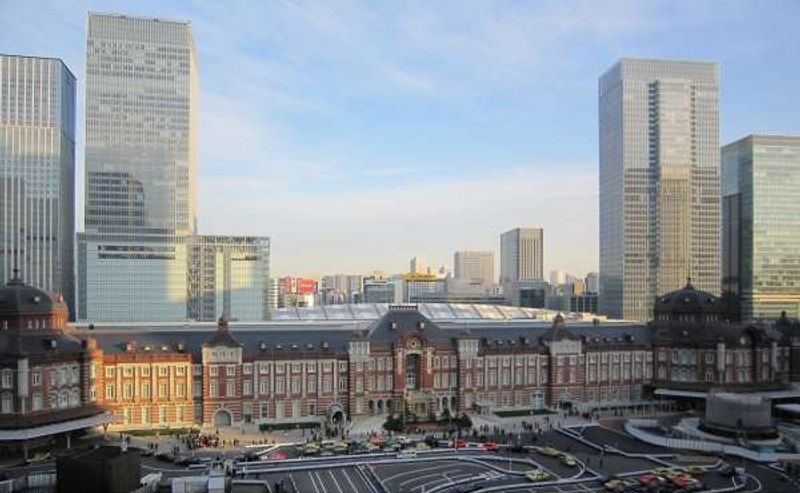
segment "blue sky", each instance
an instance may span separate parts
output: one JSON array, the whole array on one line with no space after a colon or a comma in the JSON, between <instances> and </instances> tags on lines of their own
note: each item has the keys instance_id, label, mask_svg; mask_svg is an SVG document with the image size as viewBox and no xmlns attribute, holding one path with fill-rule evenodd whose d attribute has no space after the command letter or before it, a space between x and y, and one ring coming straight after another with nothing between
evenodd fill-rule
<instances>
[{"instance_id":1,"label":"blue sky","mask_svg":"<svg viewBox=\"0 0 800 493\"><path fill-rule=\"evenodd\" d=\"M199 161L200 227L202 233L270 235L273 239L273 271L305 275L378 269L401 271L415 254L434 264L450 264L455 249L499 249L499 232L518 226L539 225L545 227L545 267L582 274L597 267L597 77L621 56L712 60L721 63L721 143L752 133L800 133L799 1L544 2L500 1L377 2L373 1L134 1L0 0L0 52L61 57L78 77L81 103L85 62L85 15L88 10L191 20L199 54L201 87Z\"/></svg>"}]
</instances>

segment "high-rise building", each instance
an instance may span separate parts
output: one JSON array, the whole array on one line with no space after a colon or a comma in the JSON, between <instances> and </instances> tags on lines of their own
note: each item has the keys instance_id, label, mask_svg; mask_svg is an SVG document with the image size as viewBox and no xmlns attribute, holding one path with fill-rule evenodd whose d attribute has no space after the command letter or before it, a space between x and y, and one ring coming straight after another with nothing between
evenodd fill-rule
<instances>
[{"instance_id":1,"label":"high-rise building","mask_svg":"<svg viewBox=\"0 0 800 493\"><path fill-rule=\"evenodd\" d=\"M199 321L214 321L224 314L229 321L260 321L268 318L269 274L269 237L215 236L195 236L189 237L188 247L187 318Z\"/></svg>"},{"instance_id":2,"label":"high-rise building","mask_svg":"<svg viewBox=\"0 0 800 493\"><path fill-rule=\"evenodd\" d=\"M454 277L457 279L466 279L478 281L488 286L495 283L494 276L494 253L490 251L456 251L454 254Z\"/></svg>"},{"instance_id":3,"label":"high-rise building","mask_svg":"<svg viewBox=\"0 0 800 493\"><path fill-rule=\"evenodd\" d=\"M19 269L21 277L32 284L49 291L61 292L67 301L72 316L74 316L74 232L76 79L60 59L7 55L0 55L0 232L2 244L0 251L0 279L12 279L14 269Z\"/></svg>"},{"instance_id":4,"label":"high-rise building","mask_svg":"<svg viewBox=\"0 0 800 493\"><path fill-rule=\"evenodd\" d=\"M415 257L411 258L409 262L409 272L413 274L427 274L428 268L427 270L427 265L424 259L415 256Z\"/></svg>"},{"instance_id":5,"label":"high-rise building","mask_svg":"<svg viewBox=\"0 0 800 493\"><path fill-rule=\"evenodd\" d=\"M269 314L278 309L279 291L278 278L270 277L268 281L268 293L267 300Z\"/></svg>"},{"instance_id":6,"label":"high-rise building","mask_svg":"<svg viewBox=\"0 0 800 493\"><path fill-rule=\"evenodd\" d=\"M78 318L94 320L186 320L188 299L188 243L196 228L196 148L198 88L198 67L190 23L151 18L89 13L87 24L85 160L86 174L85 233L78 235ZM115 306L105 306L107 299L114 299Z\"/></svg>"},{"instance_id":7,"label":"high-rise building","mask_svg":"<svg viewBox=\"0 0 800 493\"><path fill-rule=\"evenodd\" d=\"M723 241L723 288L737 299L742 320L778 318L784 310L791 317L800 317L800 190L800 137L752 135L722 147Z\"/></svg>"},{"instance_id":8,"label":"high-rise building","mask_svg":"<svg viewBox=\"0 0 800 493\"><path fill-rule=\"evenodd\" d=\"M516 228L501 234L501 284L505 285L523 279L543 279L543 228Z\"/></svg>"},{"instance_id":9,"label":"high-rise building","mask_svg":"<svg viewBox=\"0 0 800 493\"><path fill-rule=\"evenodd\" d=\"M600 147L600 312L609 316L640 320L650 320L654 296L678 289L691 277L693 285L702 290L719 294L720 272L720 243L719 72L717 64L704 62L622 59L599 79Z\"/></svg>"},{"instance_id":10,"label":"high-rise building","mask_svg":"<svg viewBox=\"0 0 800 493\"><path fill-rule=\"evenodd\" d=\"M86 175L86 195L85 224L87 232L167 234L190 234L196 231L196 145L198 94L198 66L190 23L151 18L89 13L87 28L85 159Z\"/></svg>"},{"instance_id":11,"label":"high-rise building","mask_svg":"<svg viewBox=\"0 0 800 493\"><path fill-rule=\"evenodd\" d=\"M550 284L554 286L559 286L564 285L568 283L568 272L561 270L551 270L549 276Z\"/></svg>"},{"instance_id":12,"label":"high-rise building","mask_svg":"<svg viewBox=\"0 0 800 493\"><path fill-rule=\"evenodd\" d=\"M599 274L596 272L588 272L584 280L585 285L587 293L599 293Z\"/></svg>"}]
</instances>

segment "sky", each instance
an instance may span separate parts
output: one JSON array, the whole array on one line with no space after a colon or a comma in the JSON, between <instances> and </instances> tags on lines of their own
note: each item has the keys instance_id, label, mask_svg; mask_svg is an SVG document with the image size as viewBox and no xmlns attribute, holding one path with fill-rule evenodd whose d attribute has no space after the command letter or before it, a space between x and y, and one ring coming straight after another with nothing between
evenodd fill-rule
<instances>
[{"instance_id":1,"label":"sky","mask_svg":"<svg viewBox=\"0 0 800 493\"><path fill-rule=\"evenodd\" d=\"M582 276L598 266L598 77L621 57L677 58L720 62L721 71L721 140L723 144L752 133L800 133L799 1L458 1L318 1L0 0L0 52L62 58L78 78L79 120L77 159L79 177L83 177L83 81L85 74L86 11L121 13L191 21L199 58L201 84L198 178L199 229L202 234L246 234L272 237L272 273L312 276L342 272L405 271L412 256L425 258L430 265L451 265L455 249L499 250L499 234L514 227L539 226L545 228L545 270L560 269Z\"/></svg>"}]
</instances>

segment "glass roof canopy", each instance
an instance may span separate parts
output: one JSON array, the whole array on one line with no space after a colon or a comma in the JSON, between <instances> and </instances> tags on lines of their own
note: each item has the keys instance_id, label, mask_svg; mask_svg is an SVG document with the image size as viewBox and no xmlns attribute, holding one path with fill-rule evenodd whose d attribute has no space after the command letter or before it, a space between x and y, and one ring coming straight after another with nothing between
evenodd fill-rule
<instances>
[{"instance_id":1,"label":"glass roof canopy","mask_svg":"<svg viewBox=\"0 0 800 493\"><path fill-rule=\"evenodd\" d=\"M502 320L524 319L531 320L551 320L558 312L553 310L534 308L479 304L431 303L421 303L416 305L422 314L433 320L465 320L469 319ZM309 307L294 307L278 309L272 313L272 320L372 320L380 318L388 311L389 305L384 303L368 303L364 304L346 304ZM580 319L584 318L582 314L564 314L566 319Z\"/></svg>"}]
</instances>

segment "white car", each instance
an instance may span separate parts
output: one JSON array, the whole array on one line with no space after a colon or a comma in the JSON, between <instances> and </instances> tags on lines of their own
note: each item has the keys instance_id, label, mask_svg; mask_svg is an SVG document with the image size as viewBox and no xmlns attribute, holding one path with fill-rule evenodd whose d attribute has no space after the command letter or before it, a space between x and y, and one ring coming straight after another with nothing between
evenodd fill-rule
<instances>
[{"instance_id":1,"label":"white car","mask_svg":"<svg viewBox=\"0 0 800 493\"><path fill-rule=\"evenodd\" d=\"M398 459L409 459L416 458L417 456L417 452L412 450L404 450L400 452L399 452L396 457Z\"/></svg>"}]
</instances>

